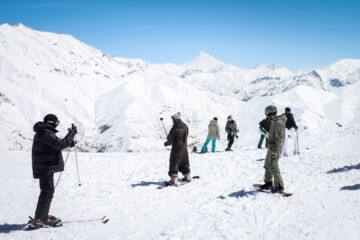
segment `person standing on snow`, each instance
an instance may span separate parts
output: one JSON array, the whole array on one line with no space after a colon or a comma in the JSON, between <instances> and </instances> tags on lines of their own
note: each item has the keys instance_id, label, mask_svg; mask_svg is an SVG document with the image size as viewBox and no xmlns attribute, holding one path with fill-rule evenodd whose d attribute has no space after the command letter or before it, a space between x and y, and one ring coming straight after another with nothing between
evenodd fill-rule
<instances>
[{"instance_id":1,"label":"person standing on snow","mask_svg":"<svg viewBox=\"0 0 360 240\"><path fill-rule=\"evenodd\" d=\"M277 116L277 109L273 104L265 108L265 115L270 118L272 122L269 133L269 139L268 144L267 153L264 166L265 170L265 174L264 179L265 184L260 185L261 189L271 190L272 193L280 193L284 191L284 184L280 172L278 161L281 155L282 150L284 142L285 134L285 124L287 119L285 115ZM272 183L274 178L274 184Z\"/></svg>"},{"instance_id":2,"label":"person standing on snow","mask_svg":"<svg viewBox=\"0 0 360 240\"><path fill-rule=\"evenodd\" d=\"M212 140L212 150L210 150L214 153L215 152L216 144L216 139L219 139L220 141L220 135L218 122L218 118L214 116L213 120L210 121L208 128L208 135L205 143L201 150L201 153L205 153L207 148L207 146Z\"/></svg>"},{"instance_id":3,"label":"person standing on snow","mask_svg":"<svg viewBox=\"0 0 360 240\"><path fill-rule=\"evenodd\" d=\"M183 175L183 181L191 181L190 168L189 158L187 146L188 131L189 133L188 127L185 123L181 121L181 116L180 111L172 116L173 125L167 137L167 141L164 144L164 146L172 146L169 163L169 170L168 175L171 177L170 181L166 182L166 185L178 185L178 172L180 171Z\"/></svg>"},{"instance_id":4,"label":"person standing on snow","mask_svg":"<svg viewBox=\"0 0 360 240\"><path fill-rule=\"evenodd\" d=\"M297 131L298 127L299 126L297 126L290 108L286 106L285 110L285 114L287 119L285 133L285 140L283 150L283 154L284 156L288 156L287 152L287 148L288 136L290 135L293 140L294 138L294 154L296 154L298 153L298 149L295 132ZM294 127L294 131L293 129Z\"/></svg>"},{"instance_id":5,"label":"person standing on snow","mask_svg":"<svg viewBox=\"0 0 360 240\"><path fill-rule=\"evenodd\" d=\"M258 149L261 149L264 138L265 138L265 146L267 149L268 141L268 134L270 130L271 123L271 119L270 119L267 117L260 122L259 123L259 130L261 134L261 137L258 144Z\"/></svg>"},{"instance_id":6,"label":"person standing on snow","mask_svg":"<svg viewBox=\"0 0 360 240\"><path fill-rule=\"evenodd\" d=\"M225 151L231 151L231 148L234 142L234 139L235 137L238 138L237 133L238 131L237 126L235 121L233 120L232 115L229 115L227 119L227 121L225 129L226 133L228 134L227 139L229 142L227 148L226 147Z\"/></svg>"},{"instance_id":7,"label":"person standing on snow","mask_svg":"<svg viewBox=\"0 0 360 240\"><path fill-rule=\"evenodd\" d=\"M53 196L55 190L54 185L54 172L62 172L64 169L64 163L61 151L66 148L70 147L74 147L75 144L73 140L75 135L77 134L77 128L73 125L66 136L62 140L55 135L58 131L55 129L59 124L58 118L52 114L47 114L44 118L43 122L37 122L33 128L35 134L32 147L32 164L33 176L35 179L39 179L40 190L41 190L39 197L35 214L35 218L29 221L29 227L37 228L47 226L58 227L63 225L60 219L50 215L48 215Z\"/></svg>"}]
</instances>

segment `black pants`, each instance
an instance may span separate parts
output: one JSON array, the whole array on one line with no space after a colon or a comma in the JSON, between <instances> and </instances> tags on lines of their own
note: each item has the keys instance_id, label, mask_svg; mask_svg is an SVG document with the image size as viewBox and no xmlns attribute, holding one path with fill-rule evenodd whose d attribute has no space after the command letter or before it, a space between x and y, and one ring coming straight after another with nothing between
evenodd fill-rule
<instances>
[{"instance_id":1,"label":"black pants","mask_svg":"<svg viewBox=\"0 0 360 240\"><path fill-rule=\"evenodd\" d=\"M48 217L49 211L53 196L54 192L54 175L52 174L47 177L41 178L39 179L40 189L41 191L38 200L38 202L35 214L35 218L38 219L47 219Z\"/></svg>"},{"instance_id":2,"label":"black pants","mask_svg":"<svg viewBox=\"0 0 360 240\"><path fill-rule=\"evenodd\" d=\"M236 136L232 136L229 134L227 138L229 141L227 149L231 149L232 146L234 142L234 137Z\"/></svg>"}]
</instances>

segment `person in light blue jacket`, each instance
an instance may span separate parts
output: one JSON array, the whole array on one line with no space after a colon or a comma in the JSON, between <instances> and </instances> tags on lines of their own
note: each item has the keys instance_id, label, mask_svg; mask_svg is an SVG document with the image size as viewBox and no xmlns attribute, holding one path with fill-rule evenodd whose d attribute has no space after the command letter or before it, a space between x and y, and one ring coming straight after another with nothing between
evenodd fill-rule
<instances>
[{"instance_id":1,"label":"person in light blue jacket","mask_svg":"<svg viewBox=\"0 0 360 240\"><path fill-rule=\"evenodd\" d=\"M216 146L216 140L219 139L220 141L220 137L219 126L217 122L219 118L215 117L210 122L208 128L209 130L207 138L205 143L201 150L201 153L205 153L207 150L207 146L212 140L212 152L215 152Z\"/></svg>"}]
</instances>

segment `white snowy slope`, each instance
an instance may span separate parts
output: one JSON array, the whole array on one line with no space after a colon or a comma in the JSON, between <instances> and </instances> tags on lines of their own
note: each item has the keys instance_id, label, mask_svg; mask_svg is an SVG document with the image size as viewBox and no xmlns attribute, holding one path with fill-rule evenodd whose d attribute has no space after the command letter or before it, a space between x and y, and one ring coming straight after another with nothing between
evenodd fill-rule
<instances>
[{"instance_id":1,"label":"white snowy slope","mask_svg":"<svg viewBox=\"0 0 360 240\"><path fill-rule=\"evenodd\" d=\"M78 153L78 160L82 186L78 187L75 159L75 154L71 152L65 171L56 190L50 213L59 217L64 221L95 219L106 215L111 219L106 225L99 222L87 222L67 224L60 228L42 229L29 232L20 230L26 225L28 215L33 217L39 192L38 181L33 179L31 173L31 154L28 152L0 151L0 239L130 239L183 240L194 239L262 239L318 239L335 240L339 239L358 240L360 235L360 192L359 161L360 151L359 144L360 130L340 129L334 128L325 134L310 134L309 130L300 130L299 137L301 154L280 159L280 167L287 192L293 193L293 197L285 198L277 194L257 192L251 185L262 182L264 171L263 166L266 149L257 150L255 146L238 144L232 152L222 152L203 154L190 153L192 175L199 175L200 179L178 188L172 187L159 190L155 188L167 178L169 151L146 153ZM222 141L217 146L221 151L225 146L226 142Z\"/></svg>"},{"instance_id":2,"label":"white snowy slope","mask_svg":"<svg viewBox=\"0 0 360 240\"><path fill-rule=\"evenodd\" d=\"M305 71L293 72L278 64L272 65L261 64L252 69L243 69L219 61L203 51L182 65L168 64L152 64L139 59L129 59L110 56L67 35L36 31L21 24L14 26L3 24L0 28L0 143L0 150L30 150L33 135L32 126L48 113L55 113L61 121L59 137L64 135L71 123L75 123L79 128L78 143L82 151L101 152L131 152L157 151L162 150L165 132L159 119L163 117L167 132L171 126L170 116L179 111L183 114L183 118L190 128L189 144L200 146L206 136L208 122L217 115L222 130L221 135L225 138L224 127L227 115L232 114L238 123L242 135L247 136L246 141L257 142L257 124L263 117L263 109L270 103L276 103L281 112L287 106L292 107L301 126L310 128L312 134L331 129L338 123L345 127L357 119L360 71L360 60L350 59L341 60L327 67ZM335 113L329 110L333 105L339 107Z\"/></svg>"}]
</instances>

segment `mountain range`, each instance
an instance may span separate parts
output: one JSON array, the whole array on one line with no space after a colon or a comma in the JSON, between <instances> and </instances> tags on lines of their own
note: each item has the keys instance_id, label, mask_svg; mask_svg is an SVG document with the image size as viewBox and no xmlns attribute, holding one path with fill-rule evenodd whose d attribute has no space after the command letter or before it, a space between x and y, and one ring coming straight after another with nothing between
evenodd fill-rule
<instances>
[{"instance_id":1,"label":"mountain range","mask_svg":"<svg viewBox=\"0 0 360 240\"><path fill-rule=\"evenodd\" d=\"M329 66L307 70L299 70L294 72L279 64L271 65L261 64L251 69L240 68L220 61L202 51L182 65L149 63L140 59L133 59L111 56L68 35L37 31L20 24L13 26L3 23L0 27L0 142L0 150L30 150L33 136L33 125L48 113L53 113L60 119L59 136L64 136L72 122L80 129L77 138L79 148L84 151L99 152L110 152L119 151L126 152L159 150L164 148L163 143L166 135L160 118L164 118L164 123L167 133L171 127L171 115L180 111L184 121L190 127L189 146L200 146L206 137L208 123L214 116L218 117L221 129L222 143L225 144L225 124L227 116L231 114L238 123L239 133L239 145L256 145L258 138L258 123L264 116L264 108L270 104L275 104L281 113L286 106L291 107L296 119L303 130L310 134L318 134L340 128L358 132L360 124L360 99L360 59L342 59Z\"/></svg>"}]
</instances>

